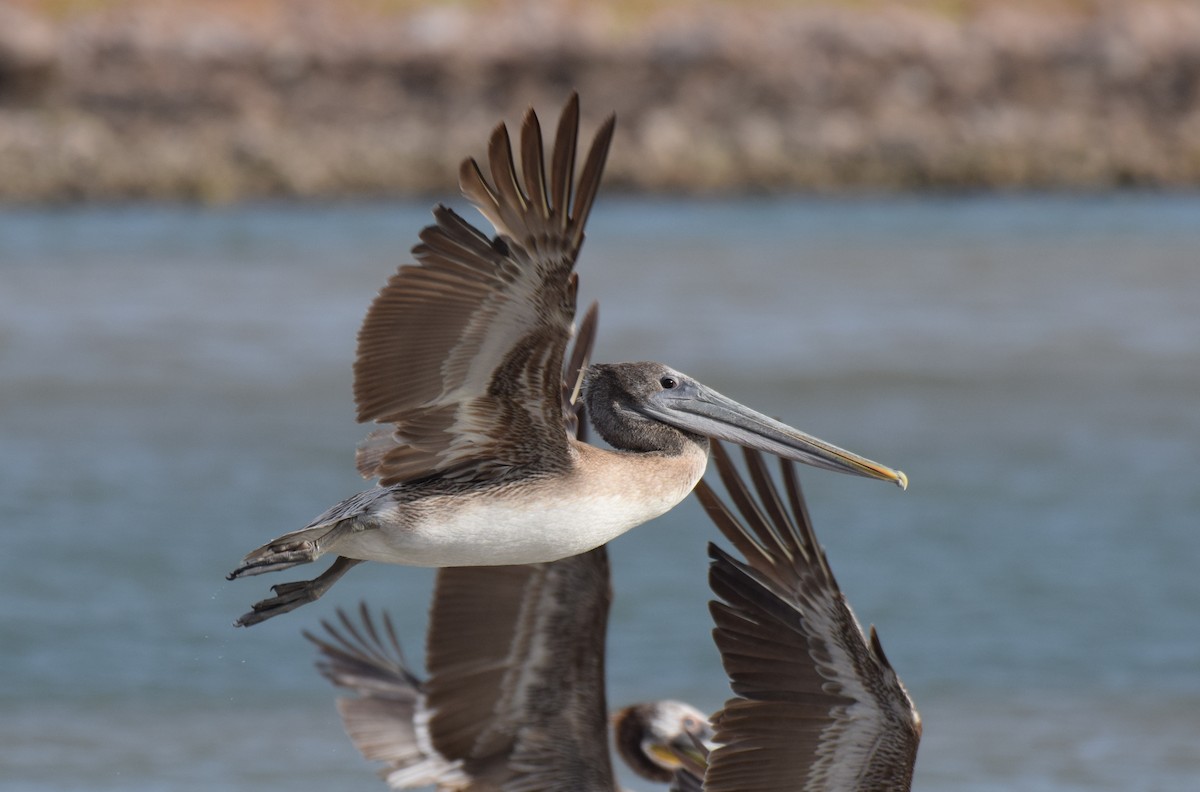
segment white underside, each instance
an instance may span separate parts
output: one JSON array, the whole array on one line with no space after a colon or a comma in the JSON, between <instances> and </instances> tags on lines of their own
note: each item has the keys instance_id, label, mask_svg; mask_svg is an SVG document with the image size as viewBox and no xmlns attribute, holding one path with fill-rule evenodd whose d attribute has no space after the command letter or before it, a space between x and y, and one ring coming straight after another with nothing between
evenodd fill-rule
<instances>
[{"instance_id":1,"label":"white underside","mask_svg":"<svg viewBox=\"0 0 1200 792\"><path fill-rule=\"evenodd\" d=\"M445 509L433 511L436 517L405 529L392 504L370 516L381 526L351 534L338 541L329 551L352 558L419 566L486 566L548 562L583 553L609 541L641 523L665 513L687 495L686 491L653 502L617 495L597 496L581 499L542 497L523 499L495 498L484 499L462 498L449 499Z\"/></svg>"},{"instance_id":2,"label":"white underside","mask_svg":"<svg viewBox=\"0 0 1200 792\"><path fill-rule=\"evenodd\" d=\"M402 515L399 510L413 507L398 504L390 497L370 498L359 524L373 526L344 536L323 550L352 558L418 566L487 566L549 562L586 552L671 509L690 492L705 470L707 453L696 446L675 457L624 454L579 445L580 464L571 475L476 493L423 498L415 511ZM413 515L426 515L414 524Z\"/></svg>"}]
</instances>

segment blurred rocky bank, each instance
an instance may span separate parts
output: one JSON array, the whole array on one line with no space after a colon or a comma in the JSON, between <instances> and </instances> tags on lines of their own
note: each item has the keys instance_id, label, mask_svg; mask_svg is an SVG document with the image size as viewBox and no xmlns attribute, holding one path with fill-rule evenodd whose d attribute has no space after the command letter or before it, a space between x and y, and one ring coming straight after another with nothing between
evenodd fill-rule
<instances>
[{"instance_id":1,"label":"blurred rocky bank","mask_svg":"<svg viewBox=\"0 0 1200 792\"><path fill-rule=\"evenodd\" d=\"M581 91L586 131L612 110L619 116L607 181L629 191L728 192L1010 188L1101 189L1117 186L1194 187L1200 184L1200 3L1193 0L857 2L558 0L134 0L0 0L0 201L25 202L125 199L233 200L242 198L362 196L451 189L463 154L482 154L485 137L498 118L514 124L532 103L548 127L570 89Z\"/></svg>"}]
</instances>

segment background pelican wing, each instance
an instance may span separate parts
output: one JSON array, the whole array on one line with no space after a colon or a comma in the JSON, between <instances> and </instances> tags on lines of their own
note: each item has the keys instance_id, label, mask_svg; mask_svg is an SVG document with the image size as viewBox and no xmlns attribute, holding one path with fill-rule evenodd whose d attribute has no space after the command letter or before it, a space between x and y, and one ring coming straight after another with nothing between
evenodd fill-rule
<instances>
[{"instance_id":1,"label":"background pelican wing","mask_svg":"<svg viewBox=\"0 0 1200 792\"><path fill-rule=\"evenodd\" d=\"M582 555L546 564L496 567L446 568L439 570L427 641L428 680L423 682L409 669L386 613L379 628L363 604L358 624L339 610L339 625L324 623L328 640L304 633L323 653L318 669L335 685L355 691L359 697L338 699L338 708L349 736L365 758L387 762L382 775L395 790L429 786L460 792L558 792L612 792L614 783L608 745L604 677L604 640L611 593L606 550L602 547Z\"/></svg>"},{"instance_id":2,"label":"background pelican wing","mask_svg":"<svg viewBox=\"0 0 1200 792\"><path fill-rule=\"evenodd\" d=\"M355 625L343 611L338 610L339 626L322 621L329 640L319 638L305 631L303 635L320 648L319 671L336 686L355 691L359 696L338 699L337 706L348 735L365 758L388 763L381 774L392 788L403 789L436 785L438 789L468 790L471 782L457 764L446 760L433 749L428 736L428 713L422 681L409 669L387 613L381 616L382 633L364 603L360 607L360 625Z\"/></svg>"},{"instance_id":3,"label":"background pelican wing","mask_svg":"<svg viewBox=\"0 0 1200 792\"><path fill-rule=\"evenodd\" d=\"M501 567L440 569L427 642L429 724L433 744L441 755L460 762L472 776L488 776L501 788L511 790L613 790L613 778L607 739L607 719L604 692L604 645L610 594L608 555L603 547L581 555L547 564Z\"/></svg>"},{"instance_id":4,"label":"background pelican wing","mask_svg":"<svg viewBox=\"0 0 1200 792\"><path fill-rule=\"evenodd\" d=\"M506 126L498 125L489 142L490 184L473 158L464 162L460 176L461 190L493 224L498 236L491 240L446 206L435 208L435 224L424 229L413 252L417 264L402 266L374 300L359 332L355 374L355 395L359 420L392 425L371 434L361 446L357 461L360 474L378 477L384 486L432 473L487 478L538 460L550 465L567 463L560 387L564 353L574 317L577 282L573 269L604 165L615 122L611 116L595 134L572 201L579 108L574 94L563 110L556 136L547 188L539 121L532 109L526 114L521 131L523 181L517 174Z\"/></svg>"},{"instance_id":5,"label":"background pelican wing","mask_svg":"<svg viewBox=\"0 0 1200 792\"><path fill-rule=\"evenodd\" d=\"M709 515L745 558L745 563L710 544L710 586L720 601L711 604L715 638L735 695L713 719L718 748L711 753L703 787L710 792L897 790L909 790L921 730L919 717L872 630L869 642L839 589L811 526L793 463L780 461L785 492L778 491L759 453L746 450L746 463L758 497L753 496L723 447L714 443L714 460L737 511L736 515L703 481L695 490Z\"/></svg>"}]
</instances>

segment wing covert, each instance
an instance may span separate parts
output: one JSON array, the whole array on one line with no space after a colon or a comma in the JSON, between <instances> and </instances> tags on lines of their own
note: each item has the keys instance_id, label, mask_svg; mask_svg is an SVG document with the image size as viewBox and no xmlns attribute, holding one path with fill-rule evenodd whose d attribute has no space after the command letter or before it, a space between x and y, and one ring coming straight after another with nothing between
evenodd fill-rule
<instances>
[{"instance_id":1,"label":"wing covert","mask_svg":"<svg viewBox=\"0 0 1200 792\"><path fill-rule=\"evenodd\" d=\"M474 479L493 478L516 466L567 464L567 431L561 394L564 350L572 331L578 282L573 269L584 235L584 229L600 180L615 122L611 116L599 129L589 151L571 204L579 114L578 98L574 94L564 108L553 150L548 194L544 169L541 129L534 111L527 112L521 129L523 186L515 164L506 127L501 123L492 134L489 150L490 184L473 158L464 161L460 174L460 188L494 226L498 236L491 240L448 207L434 209L435 224L424 229L413 252L417 264L402 266L373 301L360 330L354 371L358 420L390 425L371 433L359 448L358 471L387 485L433 474L456 475Z\"/></svg>"}]
</instances>

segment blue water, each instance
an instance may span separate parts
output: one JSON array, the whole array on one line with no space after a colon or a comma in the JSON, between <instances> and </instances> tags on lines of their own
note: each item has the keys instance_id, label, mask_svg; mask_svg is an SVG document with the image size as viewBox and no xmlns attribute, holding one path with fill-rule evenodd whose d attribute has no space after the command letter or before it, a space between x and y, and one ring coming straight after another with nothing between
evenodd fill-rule
<instances>
[{"instance_id":1,"label":"blue water","mask_svg":"<svg viewBox=\"0 0 1200 792\"><path fill-rule=\"evenodd\" d=\"M910 491L815 470L804 478L817 528L841 583L863 623L873 622L925 719L915 787L924 790L1192 790L1200 779L1200 276L1200 196L1121 196L673 202L605 198L595 211L580 267L583 298L602 301L599 360L659 359L788 422L909 473ZM0 560L0 790L376 790L384 787L348 743L301 630L364 598L391 610L418 662L432 575L426 570L370 565L354 570L321 602L248 631L229 624L276 579L223 580L243 554L356 490L350 370L361 313L430 217L426 203L240 207L216 210L150 207L0 211L0 503L7 518ZM715 710L728 693L709 636L704 543L716 534L691 502L613 543L616 599L608 649L611 702L672 696Z\"/></svg>"}]
</instances>

